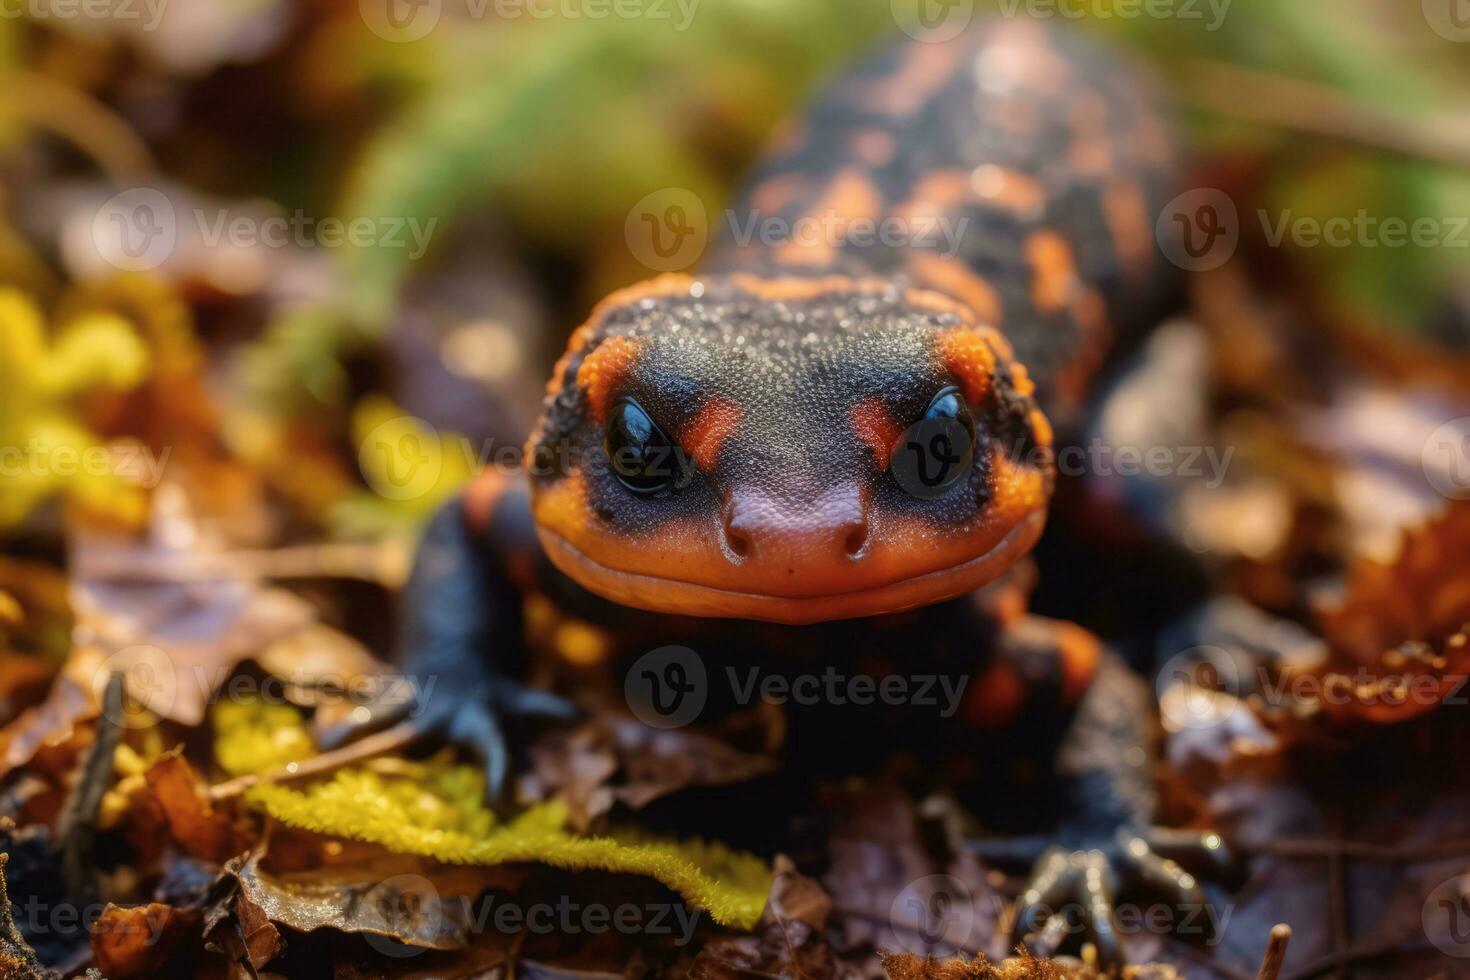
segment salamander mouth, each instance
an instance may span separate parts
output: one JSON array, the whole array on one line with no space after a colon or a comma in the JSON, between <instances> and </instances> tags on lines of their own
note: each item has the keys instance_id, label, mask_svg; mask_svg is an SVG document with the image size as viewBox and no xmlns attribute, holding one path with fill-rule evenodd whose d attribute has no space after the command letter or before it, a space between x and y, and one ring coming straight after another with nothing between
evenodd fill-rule
<instances>
[{"instance_id":1,"label":"salamander mouth","mask_svg":"<svg viewBox=\"0 0 1470 980\"><path fill-rule=\"evenodd\" d=\"M540 526L537 531L546 553L555 566L587 589L621 605L674 615L742 619L796 625L897 613L963 595L984 585L1001 575L1035 545L1045 525L1044 512L1033 512L1022 519L986 552L955 565L852 590L816 595L794 596L725 589L695 582L618 569L596 561L559 534Z\"/></svg>"}]
</instances>

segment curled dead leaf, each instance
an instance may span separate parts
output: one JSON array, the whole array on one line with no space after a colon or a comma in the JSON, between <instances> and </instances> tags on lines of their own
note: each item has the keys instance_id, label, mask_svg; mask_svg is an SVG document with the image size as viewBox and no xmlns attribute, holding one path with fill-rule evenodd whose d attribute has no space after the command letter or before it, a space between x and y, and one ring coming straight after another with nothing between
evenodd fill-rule
<instances>
[{"instance_id":1,"label":"curled dead leaf","mask_svg":"<svg viewBox=\"0 0 1470 980\"><path fill-rule=\"evenodd\" d=\"M125 980L130 977L151 975L162 968L179 943L189 935L198 918L195 914L162 903L125 907L108 904L91 928L91 946L95 965L111 980Z\"/></svg>"},{"instance_id":2,"label":"curled dead leaf","mask_svg":"<svg viewBox=\"0 0 1470 980\"><path fill-rule=\"evenodd\" d=\"M247 850L250 838L236 825L228 814L214 808L193 769L177 750L159 758L146 770L145 779L164 816L170 834L190 856L222 863Z\"/></svg>"}]
</instances>

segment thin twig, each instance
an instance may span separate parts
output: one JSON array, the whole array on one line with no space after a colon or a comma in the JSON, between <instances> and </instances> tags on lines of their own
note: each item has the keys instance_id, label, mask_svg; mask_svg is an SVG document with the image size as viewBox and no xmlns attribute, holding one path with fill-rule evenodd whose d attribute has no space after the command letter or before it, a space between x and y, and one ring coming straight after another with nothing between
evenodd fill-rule
<instances>
[{"instance_id":1,"label":"thin twig","mask_svg":"<svg viewBox=\"0 0 1470 980\"><path fill-rule=\"evenodd\" d=\"M70 142L91 157L112 180L120 184L141 180L154 173L156 168L148 147L127 123L109 108L86 93L30 71L8 70L0 76L0 118L14 120L52 132Z\"/></svg>"},{"instance_id":2,"label":"thin twig","mask_svg":"<svg viewBox=\"0 0 1470 980\"><path fill-rule=\"evenodd\" d=\"M198 582L205 580L273 580L314 578L363 580L391 586L401 584L406 568L401 549L379 545L340 543L307 545L275 549L237 551L218 554L195 554L151 556L141 561L133 554L88 556L78 564L76 575L94 581L166 581Z\"/></svg>"},{"instance_id":3,"label":"thin twig","mask_svg":"<svg viewBox=\"0 0 1470 980\"><path fill-rule=\"evenodd\" d=\"M1275 926L1270 933L1268 945L1256 980L1278 980L1292 934L1290 927L1283 923Z\"/></svg>"},{"instance_id":4,"label":"thin twig","mask_svg":"<svg viewBox=\"0 0 1470 980\"><path fill-rule=\"evenodd\" d=\"M73 895L90 894L92 877L92 850L96 837L100 806L113 774L115 753L122 737L122 728L117 721L124 709L124 681L121 672L113 672L109 678L102 697L102 706L95 731L93 742L82 761L75 786L71 790L58 818L56 837L61 854L62 873L68 891Z\"/></svg>"},{"instance_id":5,"label":"thin twig","mask_svg":"<svg viewBox=\"0 0 1470 980\"><path fill-rule=\"evenodd\" d=\"M288 766L274 772L244 776L212 786L209 791L211 800L218 801L238 796L258 785L266 783L283 783L321 776L353 763L402 748L414 741L422 733L410 722L404 722L365 737L343 747Z\"/></svg>"}]
</instances>

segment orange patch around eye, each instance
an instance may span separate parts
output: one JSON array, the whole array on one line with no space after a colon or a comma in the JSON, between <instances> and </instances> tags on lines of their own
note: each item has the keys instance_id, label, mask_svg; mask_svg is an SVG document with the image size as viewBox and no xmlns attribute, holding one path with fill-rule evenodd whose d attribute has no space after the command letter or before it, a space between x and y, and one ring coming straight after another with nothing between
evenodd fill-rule
<instances>
[{"instance_id":1,"label":"orange patch around eye","mask_svg":"<svg viewBox=\"0 0 1470 980\"><path fill-rule=\"evenodd\" d=\"M577 384L587 395L594 420L599 424L605 421L612 397L621 382L636 359L638 343L629 337L609 337L587 355L577 370Z\"/></svg>"},{"instance_id":2,"label":"orange patch around eye","mask_svg":"<svg viewBox=\"0 0 1470 980\"><path fill-rule=\"evenodd\" d=\"M966 398L973 407L983 404L990 394L992 380L997 364L994 336L991 332L972 329L958 329L943 334L940 339L941 353L947 368L960 384Z\"/></svg>"},{"instance_id":3,"label":"orange patch around eye","mask_svg":"<svg viewBox=\"0 0 1470 980\"><path fill-rule=\"evenodd\" d=\"M699 468L708 472L717 461L719 451L724 442L738 427L741 412L734 403L724 398L714 397L706 401L697 414L682 429L680 438L685 449Z\"/></svg>"},{"instance_id":4,"label":"orange patch around eye","mask_svg":"<svg viewBox=\"0 0 1470 980\"><path fill-rule=\"evenodd\" d=\"M900 425L882 402L875 398L868 398L855 405L851 412L851 423L859 439L872 450L881 468L887 469L895 445L902 433Z\"/></svg>"}]
</instances>

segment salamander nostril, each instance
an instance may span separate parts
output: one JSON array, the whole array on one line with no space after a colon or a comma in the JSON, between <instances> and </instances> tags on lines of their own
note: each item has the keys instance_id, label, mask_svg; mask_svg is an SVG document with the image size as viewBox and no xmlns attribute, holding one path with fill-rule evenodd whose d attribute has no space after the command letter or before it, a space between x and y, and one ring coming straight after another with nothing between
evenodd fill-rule
<instances>
[{"instance_id":1,"label":"salamander nostril","mask_svg":"<svg viewBox=\"0 0 1470 980\"><path fill-rule=\"evenodd\" d=\"M739 558L743 559L749 556L751 549L751 541L749 535L744 531L727 523L724 528L726 541L730 551Z\"/></svg>"},{"instance_id":2,"label":"salamander nostril","mask_svg":"<svg viewBox=\"0 0 1470 980\"><path fill-rule=\"evenodd\" d=\"M858 557L867 544L868 534L868 526L865 520L849 525L843 541L844 549L849 557Z\"/></svg>"}]
</instances>

